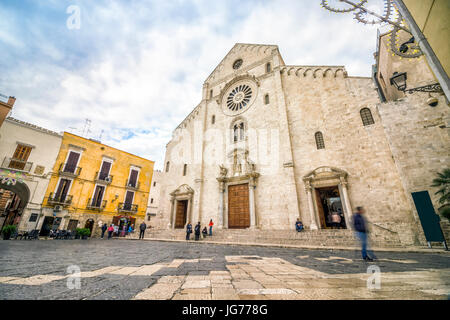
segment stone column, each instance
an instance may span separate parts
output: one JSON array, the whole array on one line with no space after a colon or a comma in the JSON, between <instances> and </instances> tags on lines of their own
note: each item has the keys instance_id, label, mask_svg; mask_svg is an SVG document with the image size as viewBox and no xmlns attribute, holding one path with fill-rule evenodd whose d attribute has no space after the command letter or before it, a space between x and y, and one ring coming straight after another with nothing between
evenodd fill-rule
<instances>
[{"instance_id":1,"label":"stone column","mask_svg":"<svg viewBox=\"0 0 450 320\"><path fill-rule=\"evenodd\" d=\"M250 217L250 228L253 229L256 227L256 219L255 204L254 189L256 186L254 179L255 178L251 178L249 184L249 197Z\"/></svg>"},{"instance_id":2,"label":"stone column","mask_svg":"<svg viewBox=\"0 0 450 320\"><path fill-rule=\"evenodd\" d=\"M316 222L315 213L312 194L312 188L309 181L305 181L305 190L307 194L309 210L310 214L310 219L311 221L310 226L310 230L318 230L318 227Z\"/></svg>"},{"instance_id":3,"label":"stone column","mask_svg":"<svg viewBox=\"0 0 450 320\"><path fill-rule=\"evenodd\" d=\"M218 218L217 227L221 229L224 227L224 189L225 185L224 181L219 181L219 207Z\"/></svg>"},{"instance_id":4,"label":"stone column","mask_svg":"<svg viewBox=\"0 0 450 320\"><path fill-rule=\"evenodd\" d=\"M176 208L175 203L175 199L174 195L171 199L171 211L170 216L171 214L170 228L173 229L175 228L175 214Z\"/></svg>"},{"instance_id":5,"label":"stone column","mask_svg":"<svg viewBox=\"0 0 450 320\"><path fill-rule=\"evenodd\" d=\"M344 198L344 205L346 210L344 210L344 214L346 221L347 228L350 229L351 218L350 218L352 214L352 210L351 205L349 199L347 188L347 183L344 178L341 177L341 183L342 191Z\"/></svg>"},{"instance_id":6,"label":"stone column","mask_svg":"<svg viewBox=\"0 0 450 320\"><path fill-rule=\"evenodd\" d=\"M188 200L187 216L187 220L185 226L186 226L188 222L191 222L192 225L193 221L193 215L192 211L193 205L193 196L191 193Z\"/></svg>"}]
</instances>

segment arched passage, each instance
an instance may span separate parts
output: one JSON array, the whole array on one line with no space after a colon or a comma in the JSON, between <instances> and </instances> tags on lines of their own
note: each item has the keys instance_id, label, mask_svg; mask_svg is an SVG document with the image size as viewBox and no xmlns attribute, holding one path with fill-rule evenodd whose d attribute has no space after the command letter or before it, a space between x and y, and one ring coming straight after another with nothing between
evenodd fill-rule
<instances>
[{"instance_id":1,"label":"arched passage","mask_svg":"<svg viewBox=\"0 0 450 320\"><path fill-rule=\"evenodd\" d=\"M9 203L4 209L3 217L0 221L0 231L4 225L12 224L16 225L20 222L20 218L24 208L26 207L29 201L30 197L30 191L24 180L26 174L10 170L0 169L0 190L9 191L13 193L13 198Z\"/></svg>"}]
</instances>

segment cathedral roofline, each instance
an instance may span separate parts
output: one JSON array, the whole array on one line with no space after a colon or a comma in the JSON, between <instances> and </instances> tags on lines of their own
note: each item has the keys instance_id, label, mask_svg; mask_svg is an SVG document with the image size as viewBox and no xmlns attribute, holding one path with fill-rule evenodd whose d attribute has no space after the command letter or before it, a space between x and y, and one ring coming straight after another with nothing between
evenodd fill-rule
<instances>
[{"instance_id":1,"label":"cathedral roofline","mask_svg":"<svg viewBox=\"0 0 450 320\"><path fill-rule=\"evenodd\" d=\"M204 82L205 85L208 82L212 76L218 69L235 48L239 46L252 48L257 47L266 47L276 49L279 54L279 49L278 45L266 44L260 44L240 43L236 43L228 52L220 62L209 75ZM284 63L283 59L281 58L281 59ZM281 56L281 54L280 53L280 58Z\"/></svg>"}]
</instances>

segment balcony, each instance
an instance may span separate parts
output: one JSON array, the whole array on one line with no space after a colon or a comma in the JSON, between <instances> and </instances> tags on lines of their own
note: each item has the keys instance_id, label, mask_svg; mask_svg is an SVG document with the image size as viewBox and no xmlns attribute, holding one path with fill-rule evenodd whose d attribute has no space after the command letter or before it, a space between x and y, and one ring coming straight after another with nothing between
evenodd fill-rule
<instances>
[{"instance_id":1,"label":"balcony","mask_svg":"<svg viewBox=\"0 0 450 320\"><path fill-rule=\"evenodd\" d=\"M123 203L119 203L118 210L119 212L130 213L137 213L138 211L138 205L136 204Z\"/></svg>"},{"instance_id":2,"label":"balcony","mask_svg":"<svg viewBox=\"0 0 450 320\"><path fill-rule=\"evenodd\" d=\"M47 201L48 205L52 206L57 205L59 205L65 207L71 205L73 196L71 195L60 195L58 196L53 193L50 193L48 198Z\"/></svg>"},{"instance_id":3,"label":"balcony","mask_svg":"<svg viewBox=\"0 0 450 320\"><path fill-rule=\"evenodd\" d=\"M61 163L63 164L60 164L58 172L61 175L72 177L74 178L79 176L81 172L82 168L66 163Z\"/></svg>"},{"instance_id":4,"label":"balcony","mask_svg":"<svg viewBox=\"0 0 450 320\"><path fill-rule=\"evenodd\" d=\"M90 210L101 211L102 211L106 208L107 202L107 200L105 200L99 203L93 200L94 199L89 199L88 203L86 208Z\"/></svg>"},{"instance_id":5,"label":"balcony","mask_svg":"<svg viewBox=\"0 0 450 320\"><path fill-rule=\"evenodd\" d=\"M10 157L5 157L2 164L2 168L10 169L14 170L21 171L28 173L30 172L33 164L32 162L28 162L17 159Z\"/></svg>"},{"instance_id":6,"label":"balcony","mask_svg":"<svg viewBox=\"0 0 450 320\"><path fill-rule=\"evenodd\" d=\"M113 176L111 175L105 175L98 172L96 172L95 177L95 182L100 184L104 184L108 185L111 184L112 180L113 180Z\"/></svg>"},{"instance_id":7,"label":"balcony","mask_svg":"<svg viewBox=\"0 0 450 320\"><path fill-rule=\"evenodd\" d=\"M135 190L137 191L140 187L140 183L138 182L130 182L130 180L127 180L126 184L126 188L128 189Z\"/></svg>"}]
</instances>

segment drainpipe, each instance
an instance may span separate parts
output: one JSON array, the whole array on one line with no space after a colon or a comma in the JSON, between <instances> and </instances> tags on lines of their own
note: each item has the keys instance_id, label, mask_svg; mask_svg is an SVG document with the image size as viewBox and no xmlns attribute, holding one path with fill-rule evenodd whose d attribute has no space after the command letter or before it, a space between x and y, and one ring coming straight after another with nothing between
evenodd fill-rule
<instances>
[{"instance_id":1,"label":"drainpipe","mask_svg":"<svg viewBox=\"0 0 450 320\"><path fill-rule=\"evenodd\" d=\"M441 86L447 99L447 102L450 101L450 81L449 77L442 66L439 60L432 49L429 43L415 21L411 14L402 0L394 0L394 1L403 17L409 26L411 32L418 43L423 53L424 53L428 63Z\"/></svg>"}]
</instances>

